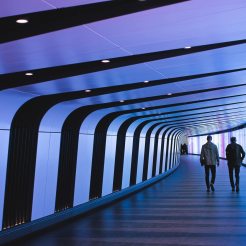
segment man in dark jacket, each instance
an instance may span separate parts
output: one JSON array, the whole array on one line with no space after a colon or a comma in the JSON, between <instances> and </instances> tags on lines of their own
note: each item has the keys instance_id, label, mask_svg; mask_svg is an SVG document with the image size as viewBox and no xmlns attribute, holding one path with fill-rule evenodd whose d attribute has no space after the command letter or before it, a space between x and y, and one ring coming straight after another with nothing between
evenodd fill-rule
<instances>
[{"instance_id":1,"label":"man in dark jacket","mask_svg":"<svg viewBox=\"0 0 246 246\"><path fill-rule=\"evenodd\" d=\"M228 161L228 166L230 181L232 189L232 191L235 191L235 185L236 187L236 191L239 192L239 176L241 163L245 156L245 153L241 145L237 144L236 141L236 137L231 137L231 144L228 144L226 148L226 157ZM235 174L236 182L234 185L233 173L235 169Z\"/></svg>"}]
</instances>

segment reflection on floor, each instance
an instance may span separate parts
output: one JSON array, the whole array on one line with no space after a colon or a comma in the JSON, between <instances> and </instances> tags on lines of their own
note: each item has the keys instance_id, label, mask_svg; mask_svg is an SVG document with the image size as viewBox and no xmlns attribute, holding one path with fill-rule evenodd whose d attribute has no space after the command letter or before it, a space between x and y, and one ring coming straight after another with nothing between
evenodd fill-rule
<instances>
[{"instance_id":1,"label":"reflection on floor","mask_svg":"<svg viewBox=\"0 0 246 246\"><path fill-rule=\"evenodd\" d=\"M215 185L216 192L207 193L204 178L204 171L199 162L199 157L195 156L183 156L181 165L174 174L153 186L126 199L111 206L96 212L89 216L69 222L47 232L22 241L14 245L40 245L44 246L55 245L81 245L85 246L90 245L118 245L176 245L202 245L206 246L215 245L244 245L246 241L246 170L243 166L241 169L241 193L231 192L226 162L222 160L220 166L217 170L217 177Z\"/></svg>"}]
</instances>

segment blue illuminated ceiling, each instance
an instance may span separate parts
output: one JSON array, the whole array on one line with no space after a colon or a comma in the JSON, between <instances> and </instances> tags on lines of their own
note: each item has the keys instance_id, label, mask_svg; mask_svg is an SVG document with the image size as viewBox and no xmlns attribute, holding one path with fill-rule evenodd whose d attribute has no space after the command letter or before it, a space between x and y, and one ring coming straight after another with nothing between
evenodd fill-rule
<instances>
[{"instance_id":1,"label":"blue illuminated ceiling","mask_svg":"<svg viewBox=\"0 0 246 246\"><path fill-rule=\"evenodd\" d=\"M82 95L67 97L54 104L61 111L69 106L71 110L87 105L124 101L122 105L112 107L112 111L140 108L138 114L163 114L173 112L173 116L178 116L175 124L189 129L189 133L206 132L226 129L245 124L243 102L246 102L246 70L227 72L225 71L246 68L246 14L246 0L219 0L169 1L169 5L163 6L165 1L148 0L144 1L88 1L77 0L72 1L58 0L9 0L0 7L0 29L2 40L0 47L0 85L7 84L0 93L3 96L11 92L20 98L24 93L32 98L39 96L75 93L80 90ZM66 28L70 20L66 18L57 19L52 31L45 31L49 23L45 17L54 17L61 10L66 14L69 10L74 11L88 9L90 7L98 12L92 12L94 20L77 18L75 23L84 22ZM80 64L96 61L93 67L102 66L101 59L109 59L112 63L102 65L106 68L88 72L83 71L64 76L62 69L58 77L49 79L49 74L52 68L65 65ZM187 80L150 86L153 81L185 76L210 73L224 71L222 74ZM170 58L161 57L151 60L145 59L150 53L174 50L182 49L188 54L180 55L175 54ZM193 53L195 47L219 44L234 41L241 41L236 45L228 45ZM221 113L206 124L210 107L214 107ZM109 70L107 66L113 66L112 58L128 58L127 63L117 65ZM200 112L196 123L187 124L188 115L195 112ZM142 82L142 87L117 89L117 86L134 84ZM239 107L243 114L235 116L228 108ZM102 7L109 8L108 16L102 17L100 11ZM27 18L29 22L25 24L16 24L15 19ZM19 30L25 26L31 26L34 22L39 24L25 31ZM141 55L145 58L138 62L132 55ZM113 2L114 13L110 12L111 6L109 2ZM25 76L26 71L34 74L29 77ZM104 88L97 93L93 94L99 88ZM91 92L83 93L87 89L93 90ZM205 118L199 118L203 112ZM35 69L43 69L40 73ZM115 90L109 88L115 85ZM154 98L158 96L165 96L162 98ZM184 112L185 108L191 110ZM172 107L166 106L173 103ZM144 7L145 11L139 11ZM13 87L12 82L17 83ZM186 104L191 101L195 103Z\"/></svg>"}]
</instances>

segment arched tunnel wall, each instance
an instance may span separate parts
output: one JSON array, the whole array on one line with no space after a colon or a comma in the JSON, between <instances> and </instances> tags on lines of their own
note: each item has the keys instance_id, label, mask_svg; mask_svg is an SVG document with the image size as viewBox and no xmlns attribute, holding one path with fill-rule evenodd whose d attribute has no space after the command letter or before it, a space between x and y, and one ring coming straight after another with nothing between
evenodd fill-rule
<instances>
[{"instance_id":1,"label":"arched tunnel wall","mask_svg":"<svg viewBox=\"0 0 246 246\"><path fill-rule=\"evenodd\" d=\"M43 117L40 124L35 129L35 113L23 122L23 118L17 116L22 114L21 109L30 98L23 98L19 103L19 109L17 105L1 123L0 136L1 145L0 196L0 220L2 225L1 230L5 233L17 228L21 228L33 222L44 219L48 216L61 213L84 204L90 206L91 202L105 197L135 186L163 175L176 168L180 162L180 152L179 147L184 136L181 128L174 127L165 123L161 120L154 120L150 118L131 114L122 115L122 111L102 110L82 110L86 107L75 109L69 108L65 110L62 106L50 109ZM8 101L12 96L8 95Z\"/></svg>"},{"instance_id":2,"label":"arched tunnel wall","mask_svg":"<svg viewBox=\"0 0 246 246\"><path fill-rule=\"evenodd\" d=\"M236 137L237 141L237 143L241 145L245 151L246 147L246 128L245 128L237 130L225 132L216 134L211 134L213 139L212 140L217 146L218 147L219 155L221 158L226 158L226 154L225 151L226 147L230 142L230 138L232 137ZM200 154L203 143L204 145L207 141L206 138L208 137L204 135L200 136L188 137L188 149L189 153L194 154Z\"/></svg>"}]
</instances>

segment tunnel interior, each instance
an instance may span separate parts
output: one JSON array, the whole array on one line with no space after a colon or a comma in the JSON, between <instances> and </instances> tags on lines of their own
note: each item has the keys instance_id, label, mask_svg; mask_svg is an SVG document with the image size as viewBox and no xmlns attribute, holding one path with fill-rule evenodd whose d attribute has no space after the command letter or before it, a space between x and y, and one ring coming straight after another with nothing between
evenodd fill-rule
<instances>
[{"instance_id":1,"label":"tunnel interior","mask_svg":"<svg viewBox=\"0 0 246 246\"><path fill-rule=\"evenodd\" d=\"M238 141L245 149L246 145L245 135L246 77L245 57L246 53L246 19L245 12L246 2L242 0L235 1L227 0L206 1L174 0L162 1L120 0L116 1L88 0L67 1L61 0L24 0L20 2L16 0L10 0L1 4L0 13L0 147L0 237L13 233L19 229L24 231L27 225L43 221L50 216L54 218L67 211L72 211L83 205L87 206L112 194L116 195L174 171L180 165L180 145L184 143L188 144L188 153L200 155L201 145L206 142L206 137L209 133L218 147L220 157L225 159L225 148L232 136L236 136Z\"/></svg>"}]
</instances>

